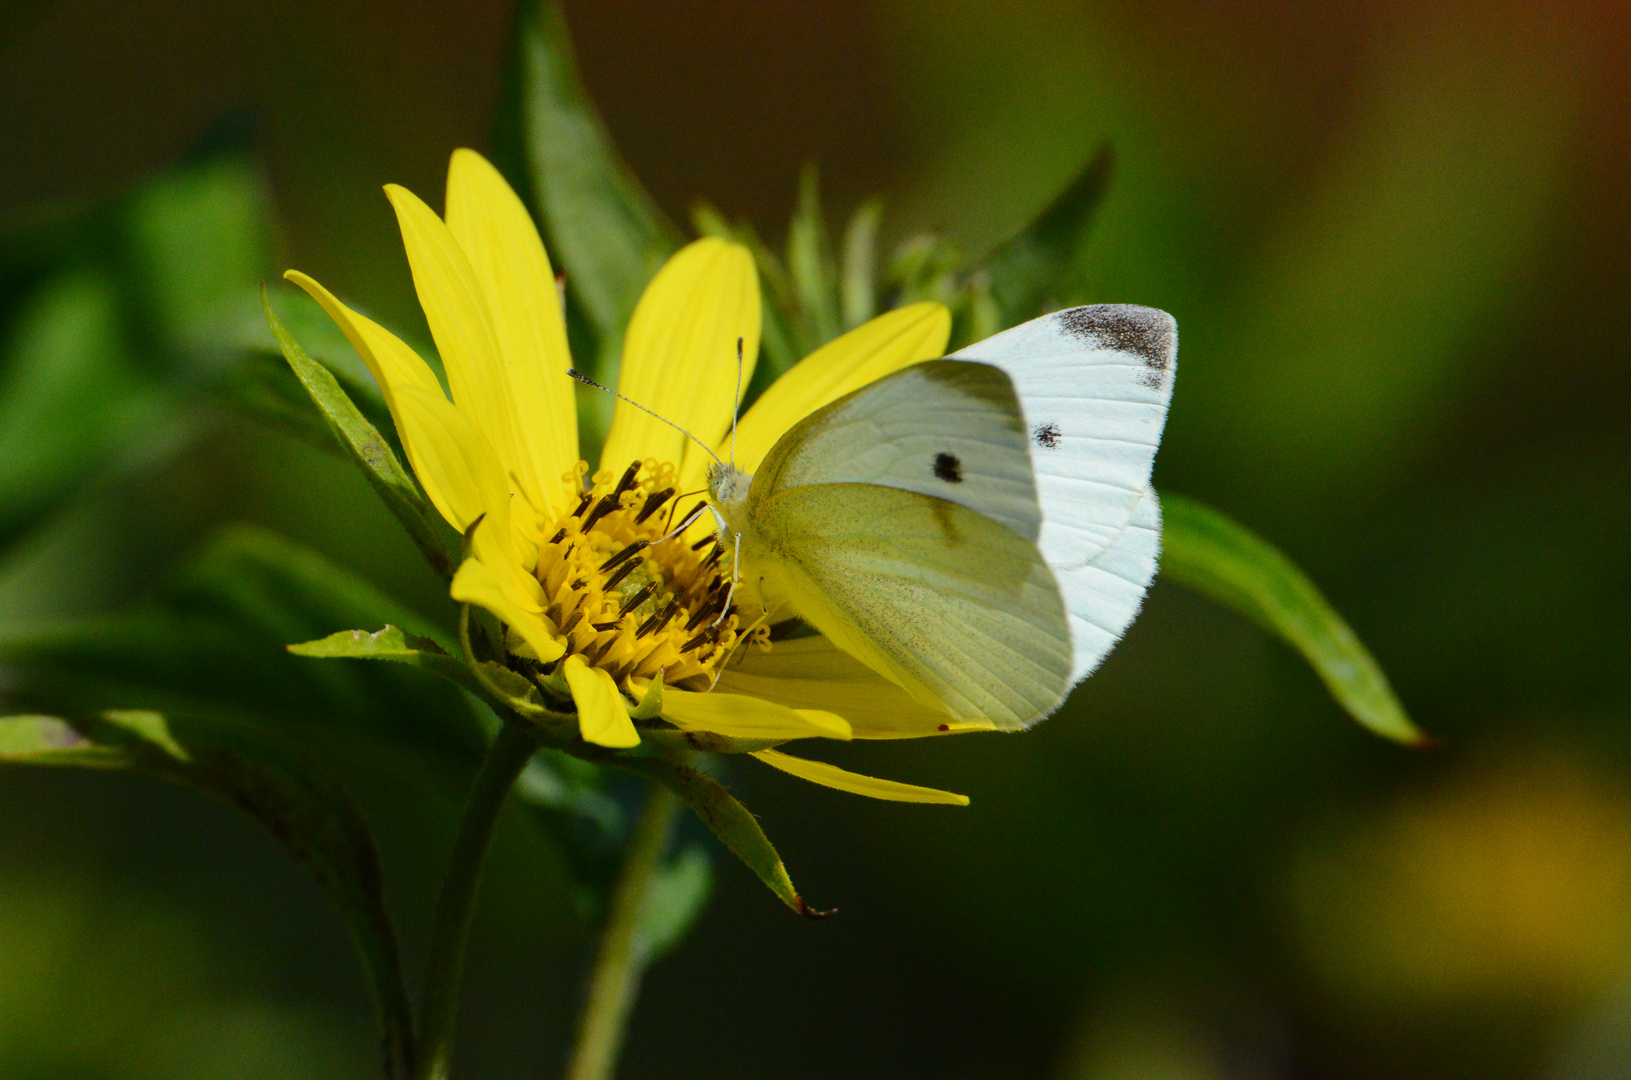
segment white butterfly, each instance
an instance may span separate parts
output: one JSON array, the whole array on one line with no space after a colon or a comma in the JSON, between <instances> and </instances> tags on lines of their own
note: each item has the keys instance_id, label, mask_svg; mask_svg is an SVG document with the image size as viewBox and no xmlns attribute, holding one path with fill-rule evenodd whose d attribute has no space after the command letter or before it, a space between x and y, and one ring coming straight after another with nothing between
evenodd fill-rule
<instances>
[{"instance_id":1,"label":"white butterfly","mask_svg":"<svg viewBox=\"0 0 1631 1080\"><path fill-rule=\"evenodd\" d=\"M1176 368L1177 324L1165 312L1126 304L1073 308L1039 318L941 359L910 366L823 407L785 433L751 478L726 465L710 471L710 490L724 539L737 550L740 579L772 613L795 613L917 699L960 719L1022 729L1048 714L1097 666L1135 617L1156 568L1161 510L1149 478L1167 413Z\"/></svg>"}]
</instances>

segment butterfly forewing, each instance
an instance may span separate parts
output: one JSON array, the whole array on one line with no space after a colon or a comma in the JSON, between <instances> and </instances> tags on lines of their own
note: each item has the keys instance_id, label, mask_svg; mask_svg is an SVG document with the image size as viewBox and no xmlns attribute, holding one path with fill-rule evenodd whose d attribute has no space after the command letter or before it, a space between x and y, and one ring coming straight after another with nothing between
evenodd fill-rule
<instances>
[{"instance_id":1,"label":"butterfly forewing","mask_svg":"<svg viewBox=\"0 0 1631 1080\"><path fill-rule=\"evenodd\" d=\"M942 360L907 367L829 405L801 421L777 443L754 478L752 499L762 499L789 488L824 483L862 483L888 486L948 500L1002 523L1027 540L1037 540L1042 520L1021 411L1010 380L1002 371L984 364Z\"/></svg>"},{"instance_id":2,"label":"butterfly forewing","mask_svg":"<svg viewBox=\"0 0 1631 1080\"><path fill-rule=\"evenodd\" d=\"M1071 686L1072 653L1066 614L1057 584L1034 544L1000 522L958 504L901 488L869 483L827 483L784 488L759 501L754 516L756 530L774 555L796 610L837 645L895 681L915 697L948 710L958 720L987 720L1002 728L1026 727L1055 709Z\"/></svg>"},{"instance_id":3,"label":"butterfly forewing","mask_svg":"<svg viewBox=\"0 0 1631 1080\"><path fill-rule=\"evenodd\" d=\"M1083 567L1118 542L1145 494L1171 396L1176 367L1177 331L1173 317L1157 309L1127 305L1102 305L1069 309L1028 322L964 349L952 357L994 365L1009 374L1020 405L1043 518L1039 545L1055 569Z\"/></svg>"}]
</instances>

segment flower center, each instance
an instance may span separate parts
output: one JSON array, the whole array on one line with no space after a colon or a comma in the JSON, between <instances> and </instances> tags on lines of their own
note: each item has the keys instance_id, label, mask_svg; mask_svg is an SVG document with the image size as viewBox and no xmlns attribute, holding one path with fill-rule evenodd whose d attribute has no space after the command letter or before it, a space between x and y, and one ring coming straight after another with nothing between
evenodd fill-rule
<instances>
[{"instance_id":1,"label":"flower center","mask_svg":"<svg viewBox=\"0 0 1631 1080\"><path fill-rule=\"evenodd\" d=\"M632 678L651 679L662 673L666 685L705 691L712 686L718 671L747 639L767 644L769 630L759 623L762 612L738 589L733 597L730 555L703 524L671 537L667 535L703 502L695 498L707 492L677 493L675 465L648 459L630 464L620 477L606 471L598 472L574 509L546 526L535 573L545 589L546 613L567 639L567 650L610 672L621 688Z\"/></svg>"}]
</instances>

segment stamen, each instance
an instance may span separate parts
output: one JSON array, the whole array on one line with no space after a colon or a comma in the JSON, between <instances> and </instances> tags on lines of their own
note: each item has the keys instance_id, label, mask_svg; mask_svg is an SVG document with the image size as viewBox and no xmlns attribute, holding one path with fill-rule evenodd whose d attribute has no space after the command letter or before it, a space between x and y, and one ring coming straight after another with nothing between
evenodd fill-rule
<instances>
[{"instance_id":1,"label":"stamen","mask_svg":"<svg viewBox=\"0 0 1631 1080\"><path fill-rule=\"evenodd\" d=\"M620 508L621 494L609 494L600 500L583 524L583 531L587 532L595 523L608 514Z\"/></svg>"},{"instance_id":2,"label":"stamen","mask_svg":"<svg viewBox=\"0 0 1631 1080\"><path fill-rule=\"evenodd\" d=\"M640 565L639 562L630 560L624 563L622 567L607 580L602 587L604 592L609 593Z\"/></svg>"},{"instance_id":3,"label":"stamen","mask_svg":"<svg viewBox=\"0 0 1631 1080\"><path fill-rule=\"evenodd\" d=\"M649 598L657 590L657 583L653 581L649 583L633 596L626 600L620 608L618 614L620 618L637 608Z\"/></svg>"},{"instance_id":4,"label":"stamen","mask_svg":"<svg viewBox=\"0 0 1631 1080\"><path fill-rule=\"evenodd\" d=\"M687 631L693 630L709 617L715 613L715 605L719 597L721 583L717 583L708 592L700 606L695 611L685 627Z\"/></svg>"},{"instance_id":5,"label":"stamen","mask_svg":"<svg viewBox=\"0 0 1631 1080\"><path fill-rule=\"evenodd\" d=\"M660 630L679 609L679 604L678 600L673 600L658 614L649 618L636 630L636 639Z\"/></svg>"},{"instance_id":6,"label":"stamen","mask_svg":"<svg viewBox=\"0 0 1631 1080\"><path fill-rule=\"evenodd\" d=\"M674 494L676 489L670 487L650 495L639 513L634 520L635 525L642 524L649 518Z\"/></svg>"},{"instance_id":7,"label":"stamen","mask_svg":"<svg viewBox=\"0 0 1631 1080\"><path fill-rule=\"evenodd\" d=\"M614 636L607 639L603 645L584 656L589 666L598 666L600 662L616 642L618 639Z\"/></svg>"},{"instance_id":8,"label":"stamen","mask_svg":"<svg viewBox=\"0 0 1631 1080\"><path fill-rule=\"evenodd\" d=\"M619 686L666 671L675 685L711 686L740 646L750 644L758 622L744 633L739 622L763 616L758 604L735 608L729 574L721 569L727 551L712 528L696 542L677 543L703 515L715 512L704 489L676 494L675 467L633 461L616 477L601 471L596 484L581 470L565 478L585 483L572 514L559 516L551 538L540 545L536 574L546 593L545 608L569 652L608 672Z\"/></svg>"},{"instance_id":9,"label":"stamen","mask_svg":"<svg viewBox=\"0 0 1631 1080\"><path fill-rule=\"evenodd\" d=\"M598 569L602 572L606 572L638 553L647 545L642 541L635 541L608 558Z\"/></svg>"},{"instance_id":10,"label":"stamen","mask_svg":"<svg viewBox=\"0 0 1631 1080\"><path fill-rule=\"evenodd\" d=\"M712 626L699 633L685 643L680 650L682 655L717 638L720 632L719 626Z\"/></svg>"},{"instance_id":11,"label":"stamen","mask_svg":"<svg viewBox=\"0 0 1631 1080\"><path fill-rule=\"evenodd\" d=\"M633 488L642 464L641 460L635 460L627 469L612 494L615 496L619 496Z\"/></svg>"}]
</instances>

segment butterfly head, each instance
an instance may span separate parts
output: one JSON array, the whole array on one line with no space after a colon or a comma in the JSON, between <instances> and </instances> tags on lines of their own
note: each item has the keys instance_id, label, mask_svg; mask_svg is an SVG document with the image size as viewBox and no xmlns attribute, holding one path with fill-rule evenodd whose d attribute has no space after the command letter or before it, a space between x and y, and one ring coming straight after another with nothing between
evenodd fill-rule
<instances>
[{"instance_id":1,"label":"butterfly head","mask_svg":"<svg viewBox=\"0 0 1631 1080\"><path fill-rule=\"evenodd\" d=\"M751 476L730 464L720 463L710 467L708 474L709 491L712 503L729 519L746 503L751 482Z\"/></svg>"}]
</instances>

